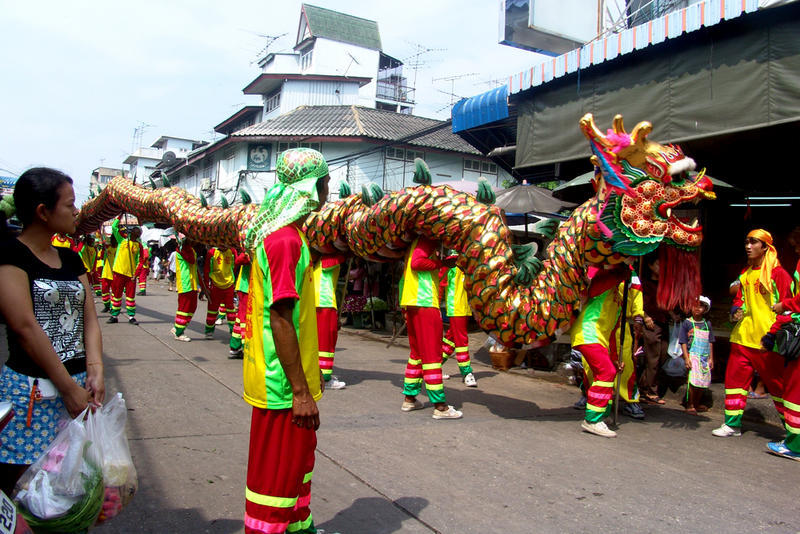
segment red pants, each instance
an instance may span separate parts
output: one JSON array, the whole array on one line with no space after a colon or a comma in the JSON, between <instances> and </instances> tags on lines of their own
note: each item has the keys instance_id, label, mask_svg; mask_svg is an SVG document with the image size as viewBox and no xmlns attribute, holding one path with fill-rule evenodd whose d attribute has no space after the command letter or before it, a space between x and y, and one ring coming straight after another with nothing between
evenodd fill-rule
<instances>
[{"instance_id":1,"label":"red pants","mask_svg":"<svg viewBox=\"0 0 800 534\"><path fill-rule=\"evenodd\" d=\"M114 272L113 279L111 285L111 310L110 314L115 317L119 315L121 311L122 299L122 293L125 292L125 301L128 315L133 318L136 314L135 293L135 284L133 278Z\"/></svg>"},{"instance_id":2,"label":"red pants","mask_svg":"<svg viewBox=\"0 0 800 534\"><path fill-rule=\"evenodd\" d=\"M236 320L236 307L234 303L234 298L235 290L233 285L223 290L212 283L210 287L206 321L206 332L213 332L215 327L215 323L221 308L224 310L230 330L232 331Z\"/></svg>"},{"instance_id":3,"label":"red pants","mask_svg":"<svg viewBox=\"0 0 800 534\"><path fill-rule=\"evenodd\" d=\"M445 403L445 396L443 388L441 368L442 364L441 343L443 329L440 310L436 308L406 306L406 317L409 343L411 350L405 373L403 394L413 397L420 394L423 378L429 400L434 403Z\"/></svg>"},{"instance_id":4,"label":"red pants","mask_svg":"<svg viewBox=\"0 0 800 534\"><path fill-rule=\"evenodd\" d=\"M783 392L785 425L787 432L785 442L786 446L792 451L800 453L800 360L795 360L787 364L784 371L784 388Z\"/></svg>"},{"instance_id":5,"label":"red pants","mask_svg":"<svg viewBox=\"0 0 800 534\"><path fill-rule=\"evenodd\" d=\"M138 288L139 292L143 293L146 291L147 281L147 277L149 273L149 269L141 269L137 271Z\"/></svg>"},{"instance_id":6,"label":"red pants","mask_svg":"<svg viewBox=\"0 0 800 534\"><path fill-rule=\"evenodd\" d=\"M190 291L178 294L178 306L175 319L175 327L176 335L181 335L190 322L195 311L196 311L198 299L197 295L197 291Z\"/></svg>"},{"instance_id":7,"label":"red pants","mask_svg":"<svg viewBox=\"0 0 800 534\"><path fill-rule=\"evenodd\" d=\"M101 296L102 294L102 289L101 285L102 277L102 269L98 268L93 271L93 280L92 278L93 289L96 295Z\"/></svg>"},{"instance_id":8,"label":"red pants","mask_svg":"<svg viewBox=\"0 0 800 534\"><path fill-rule=\"evenodd\" d=\"M248 293L240 291L236 291L238 298L238 307L235 319L233 330L230 341L230 348L234 350L239 350L243 347L242 338L246 322L248 299Z\"/></svg>"},{"instance_id":9,"label":"red pants","mask_svg":"<svg viewBox=\"0 0 800 534\"><path fill-rule=\"evenodd\" d=\"M101 278L101 298L103 303L110 306L111 298L111 285L112 281L106 278Z\"/></svg>"},{"instance_id":10,"label":"red pants","mask_svg":"<svg viewBox=\"0 0 800 534\"><path fill-rule=\"evenodd\" d=\"M572 347L580 352L592 371L593 379L587 390L587 401L585 419L592 423L600 421L606 416L611 403L617 370L610 356L608 349L600 344L585 344Z\"/></svg>"},{"instance_id":11,"label":"red pants","mask_svg":"<svg viewBox=\"0 0 800 534\"><path fill-rule=\"evenodd\" d=\"M442 359L445 360L454 352L458 363L460 373L463 377L472 372L469 350L468 325L469 316L453 316L449 318L449 328L443 339L443 350Z\"/></svg>"},{"instance_id":12,"label":"red pants","mask_svg":"<svg viewBox=\"0 0 800 534\"><path fill-rule=\"evenodd\" d=\"M303 531L314 524L309 506L311 479L315 461L316 433L313 429L303 429L292 423L292 409L270 410L253 408L251 423L246 489L245 534L268 534Z\"/></svg>"},{"instance_id":13,"label":"red pants","mask_svg":"<svg viewBox=\"0 0 800 534\"><path fill-rule=\"evenodd\" d=\"M752 382L754 371L758 372L772 398L776 408L782 417L784 410L783 401L784 379L784 358L775 352L752 348L735 343L731 343L725 378L725 424L731 427L741 427L743 413L747 402L748 389Z\"/></svg>"},{"instance_id":14,"label":"red pants","mask_svg":"<svg viewBox=\"0 0 800 534\"><path fill-rule=\"evenodd\" d=\"M329 381L331 379L334 360L335 348L338 336L338 313L336 308L326 308L316 307L319 353L319 365L325 381Z\"/></svg>"}]
</instances>

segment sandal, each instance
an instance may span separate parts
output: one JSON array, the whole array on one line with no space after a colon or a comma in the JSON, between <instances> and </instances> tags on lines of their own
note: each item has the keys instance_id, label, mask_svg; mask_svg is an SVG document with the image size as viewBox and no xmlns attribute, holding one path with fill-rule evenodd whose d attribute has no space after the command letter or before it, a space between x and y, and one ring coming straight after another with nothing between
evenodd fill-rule
<instances>
[{"instance_id":1,"label":"sandal","mask_svg":"<svg viewBox=\"0 0 800 534\"><path fill-rule=\"evenodd\" d=\"M698 415L698 410L692 407L688 407L685 409L685 413L691 415Z\"/></svg>"},{"instance_id":2,"label":"sandal","mask_svg":"<svg viewBox=\"0 0 800 534\"><path fill-rule=\"evenodd\" d=\"M769 394L758 394L752 391L748 393L747 398L750 399L765 399L769 398Z\"/></svg>"},{"instance_id":3,"label":"sandal","mask_svg":"<svg viewBox=\"0 0 800 534\"><path fill-rule=\"evenodd\" d=\"M704 405L698 405L696 409L698 413L708 412L709 411L709 407Z\"/></svg>"},{"instance_id":4,"label":"sandal","mask_svg":"<svg viewBox=\"0 0 800 534\"><path fill-rule=\"evenodd\" d=\"M641 396L640 401L646 404L655 405L664 405L666 401L656 396L651 395Z\"/></svg>"}]
</instances>

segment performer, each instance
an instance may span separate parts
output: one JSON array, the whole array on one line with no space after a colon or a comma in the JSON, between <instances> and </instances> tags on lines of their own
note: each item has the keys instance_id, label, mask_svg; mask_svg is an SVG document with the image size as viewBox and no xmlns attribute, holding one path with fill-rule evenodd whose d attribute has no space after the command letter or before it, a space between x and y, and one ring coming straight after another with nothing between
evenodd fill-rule
<instances>
[{"instance_id":1,"label":"performer","mask_svg":"<svg viewBox=\"0 0 800 534\"><path fill-rule=\"evenodd\" d=\"M95 284L92 286L96 296L102 296L102 287L101 283L105 251L105 246L103 243L101 235L98 233L95 241L97 244L97 254L95 263L92 269L94 274L94 278Z\"/></svg>"},{"instance_id":2,"label":"performer","mask_svg":"<svg viewBox=\"0 0 800 534\"><path fill-rule=\"evenodd\" d=\"M439 306L438 270L444 265L449 267L453 265L452 260L446 265L436 258L436 243L424 237L419 237L412 243L406 255L404 272L399 284L400 304L405 310L409 343L411 350L405 373L403 393L405 397L400 410L407 412L423 408L423 404L416 399L424 379L428 397L435 407L432 417L436 419L457 419L463 417L462 413L446 403L442 380L442 370L441 343L443 326Z\"/></svg>"},{"instance_id":3,"label":"performer","mask_svg":"<svg viewBox=\"0 0 800 534\"><path fill-rule=\"evenodd\" d=\"M239 268L239 272L235 287L238 303L236 317L230 341L229 358L234 359L241 359L243 356L243 346L242 335L245 327L246 321L248 301L248 290L250 271L250 257L246 252L236 253L235 266Z\"/></svg>"},{"instance_id":4,"label":"performer","mask_svg":"<svg viewBox=\"0 0 800 534\"><path fill-rule=\"evenodd\" d=\"M779 263L771 234L763 229L755 229L748 234L745 243L748 264L739 277L740 282L731 312L731 319L735 323L730 338L730 353L725 374L725 422L711 433L716 437L741 436L742 418L748 395L748 387L752 382L754 371L758 372L773 399L776 408L783 419L784 360L780 355L771 350L774 344L774 335L782 323L791 320L789 316L777 316L771 307L790 296L791 278Z\"/></svg>"},{"instance_id":5,"label":"performer","mask_svg":"<svg viewBox=\"0 0 800 534\"><path fill-rule=\"evenodd\" d=\"M204 269L205 286L209 289L209 293L205 331L205 339L213 339L217 318L221 312L225 314L228 322L229 330L232 335L236 317L236 308L234 302L235 289L234 285L235 279L234 272L235 252L230 249L211 248L207 254Z\"/></svg>"},{"instance_id":6,"label":"performer","mask_svg":"<svg viewBox=\"0 0 800 534\"><path fill-rule=\"evenodd\" d=\"M619 350L621 339L621 319L613 324L609 338L609 355L614 361L621 360L622 364L621 371L617 377L620 382L619 386L620 398L624 403L621 407L623 415L640 420L645 418L645 414L639 403L640 397L637 385L636 367L633 356L634 347L638 345L636 341L641 335L644 317L642 288L640 280L636 272L632 270L627 301L625 343L620 354ZM582 361L585 375L584 384L592 384L594 376L587 361L584 357ZM624 282L618 286L621 307L621 296L624 289ZM634 322L631 330L630 321Z\"/></svg>"},{"instance_id":7,"label":"performer","mask_svg":"<svg viewBox=\"0 0 800 534\"><path fill-rule=\"evenodd\" d=\"M176 340L184 342L192 341L184 332L197 308L199 285L197 267L197 257L191 242L184 240L177 250L175 258L176 266L176 291L178 295L178 305L172 332Z\"/></svg>"},{"instance_id":8,"label":"performer","mask_svg":"<svg viewBox=\"0 0 800 534\"><path fill-rule=\"evenodd\" d=\"M101 297L104 307L104 311L108 312L111 308L111 287L113 280L113 266L116 255L117 247L116 236L111 235L105 248L104 261L101 280Z\"/></svg>"},{"instance_id":9,"label":"performer","mask_svg":"<svg viewBox=\"0 0 800 534\"><path fill-rule=\"evenodd\" d=\"M259 213L248 235L248 249L253 250L249 291L250 311L247 315L243 380L245 401L253 406L247 472L245 523L245 534L316 533L310 508L310 487L315 460L316 432L320 424L317 403L322 395L318 355L314 286L310 250L301 226L307 215L324 203L328 193L328 167L322 155L315 150L300 148L279 153L276 169L277 183L267 191Z\"/></svg>"},{"instance_id":10,"label":"performer","mask_svg":"<svg viewBox=\"0 0 800 534\"><path fill-rule=\"evenodd\" d=\"M786 360L783 375L784 384L783 395L783 403L785 422L786 436L783 441L767 443L768 451L773 454L800 461L800 359ZM794 313L800 313L800 293L791 298L785 298L776 304L773 309L777 314Z\"/></svg>"},{"instance_id":11,"label":"performer","mask_svg":"<svg viewBox=\"0 0 800 534\"><path fill-rule=\"evenodd\" d=\"M138 295L146 295L147 282L147 278L150 269L151 253L147 246L142 246L140 260L135 273L135 278L138 282Z\"/></svg>"},{"instance_id":12,"label":"performer","mask_svg":"<svg viewBox=\"0 0 800 534\"><path fill-rule=\"evenodd\" d=\"M66 234L56 233L51 239L51 243L53 247L60 248L64 248L73 249L75 243L73 239Z\"/></svg>"},{"instance_id":13,"label":"performer","mask_svg":"<svg viewBox=\"0 0 800 534\"><path fill-rule=\"evenodd\" d=\"M336 294L339 272L346 256L339 254L335 254L322 257L314 263L313 271L315 287L317 326L319 349L319 364L325 383L325 389L337 390L345 388L347 384L332 374L334 361L335 349L338 336L339 322Z\"/></svg>"},{"instance_id":14,"label":"performer","mask_svg":"<svg viewBox=\"0 0 800 534\"><path fill-rule=\"evenodd\" d=\"M477 381L474 375L471 365L469 350L468 325L469 319L472 315L464 285L464 272L459 268L455 266L448 269L443 269L440 273L440 277L444 286L444 294L446 313L449 319L449 328L443 339L443 351L442 356L443 364L451 354L455 353L460 373L464 384L469 387L477 387Z\"/></svg>"},{"instance_id":15,"label":"performer","mask_svg":"<svg viewBox=\"0 0 800 534\"><path fill-rule=\"evenodd\" d=\"M588 298L570 331L572 348L580 352L592 371L593 379L587 391L587 401L584 419L580 425L584 431L607 438L616 437L617 433L608 428L604 420L609 412L614 391L614 383L618 371L616 359L612 359L609 350L613 330L620 317L622 294L618 286L630 275L627 266L618 266L612 269L600 270L590 274L591 281L588 290Z\"/></svg>"},{"instance_id":16,"label":"performer","mask_svg":"<svg viewBox=\"0 0 800 534\"><path fill-rule=\"evenodd\" d=\"M134 276L141 254L141 244L139 240L141 233L141 228L137 226L131 227L124 236L119 230L120 216L111 223L112 233L119 244L114 258L113 269L111 304L111 315L106 323L117 323L122 304L122 293L125 292L126 311L129 318L129 323L135 325L139 323L135 317L136 311L135 298L136 294Z\"/></svg>"},{"instance_id":17,"label":"performer","mask_svg":"<svg viewBox=\"0 0 800 534\"><path fill-rule=\"evenodd\" d=\"M94 244L94 236L90 234L84 236L84 240L77 245L77 251L87 271L87 277L91 286L96 292L99 288L99 283L96 277L95 266L97 259L98 251Z\"/></svg>"}]
</instances>

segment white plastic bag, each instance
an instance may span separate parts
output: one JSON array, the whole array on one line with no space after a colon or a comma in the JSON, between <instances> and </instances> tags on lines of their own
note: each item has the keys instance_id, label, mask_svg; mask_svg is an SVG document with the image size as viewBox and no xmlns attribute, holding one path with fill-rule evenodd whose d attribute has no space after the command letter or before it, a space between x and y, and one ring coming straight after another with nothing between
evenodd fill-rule
<instances>
[{"instance_id":1,"label":"white plastic bag","mask_svg":"<svg viewBox=\"0 0 800 534\"><path fill-rule=\"evenodd\" d=\"M96 474L99 467L97 454L86 431L85 419L88 413L88 408L66 425L59 433L43 455L27 469L16 485L17 489L14 499L35 516L44 520L62 516L75 504L82 500L87 492L87 484Z\"/></svg>"},{"instance_id":2,"label":"white plastic bag","mask_svg":"<svg viewBox=\"0 0 800 534\"><path fill-rule=\"evenodd\" d=\"M678 358L683 356L682 349L679 342L679 336L680 324L674 322L670 324L669 332L670 336L669 343L667 351L670 357L674 358Z\"/></svg>"},{"instance_id":3,"label":"white plastic bag","mask_svg":"<svg viewBox=\"0 0 800 534\"><path fill-rule=\"evenodd\" d=\"M87 419L87 433L97 450L105 487L103 508L97 521L99 523L110 519L117 515L131 499L137 490L137 474L130 453L126 433L127 408L121 393L118 393Z\"/></svg>"}]
</instances>

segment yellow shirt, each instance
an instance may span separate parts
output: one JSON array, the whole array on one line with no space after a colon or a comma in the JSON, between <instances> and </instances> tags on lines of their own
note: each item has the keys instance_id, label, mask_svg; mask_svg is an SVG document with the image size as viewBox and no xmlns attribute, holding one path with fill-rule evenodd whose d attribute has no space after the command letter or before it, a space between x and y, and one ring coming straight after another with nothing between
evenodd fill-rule
<instances>
[{"instance_id":1,"label":"yellow shirt","mask_svg":"<svg viewBox=\"0 0 800 534\"><path fill-rule=\"evenodd\" d=\"M759 281L761 270L750 268L740 277L742 297L744 304L743 308L745 312L743 318L737 322L731 333L730 342L757 349L761 349L761 338L769 331L776 319L776 315L771 308L775 302L771 292L765 292Z\"/></svg>"}]
</instances>

